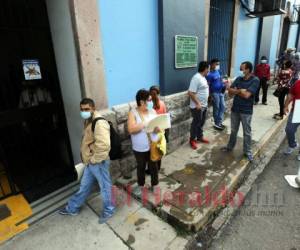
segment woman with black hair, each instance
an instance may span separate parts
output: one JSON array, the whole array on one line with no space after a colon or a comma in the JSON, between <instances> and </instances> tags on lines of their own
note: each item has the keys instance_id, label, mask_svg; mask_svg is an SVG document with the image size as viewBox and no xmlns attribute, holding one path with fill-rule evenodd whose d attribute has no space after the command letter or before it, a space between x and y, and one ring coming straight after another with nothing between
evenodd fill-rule
<instances>
[{"instance_id":1,"label":"woman with black hair","mask_svg":"<svg viewBox=\"0 0 300 250\"><path fill-rule=\"evenodd\" d=\"M145 184L145 171L147 164L150 171L151 177L151 190L154 191L155 187L157 187L159 182L158 177L158 169L157 162L152 161L150 157L150 152L151 140L155 141L155 135L161 131L158 127L154 129L153 133L147 134L146 129L148 122L156 116L156 112L153 108L152 98L151 100L150 92L144 89L142 89L137 92L136 97L137 108L133 108L129 113L128 118L128 131L131 136L132 146L133 150L137 163L137 177L139 186L135 194L139 196L141 195Z\"/></svg>"}]
</instances>

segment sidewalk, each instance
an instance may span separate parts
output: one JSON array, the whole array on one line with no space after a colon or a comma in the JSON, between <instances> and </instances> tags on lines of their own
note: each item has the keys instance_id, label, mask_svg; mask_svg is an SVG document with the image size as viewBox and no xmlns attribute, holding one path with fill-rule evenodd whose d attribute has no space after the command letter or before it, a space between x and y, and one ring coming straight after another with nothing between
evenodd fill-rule
<instances>
[{"instance_id":1,"label":"sidewalk","mask_svg":"<svg viewBox=\"0 0 300 250\"><path fill-rule=\"evenodd\" d=\"M136 172L131 180L117 179L117 185L122 188L115 191L119 205L115 216L104 225L99 225L97 215L101 209L101 199L97 196L91 198L78 217L69 217L61 216L56 213L33 225L25 232L0 247L0 249L11 250L28 249L32 250L63 249L120 249L132 248L137 249L183 249L188 242L189 237L186 232L199 230L205 226L211 216L223 206L223 202L228 202L227 198L241 180L245 171L249 168L249 162L243 158L242 145L242 129L240 129L238 143L235 150L231 153L223 153L219 149L227 143L230 130L230 120L228 116L224 122L228 127L226 131L220 132L213 129L211 120L206 121L205 135L212 142L208 145L199 144L199 149L193 152L187 144L183 146L163 159L160 175L160 190L154 193L145 192L143 197L135 196L136 180ZM276 121L272 119L273 114L278 112L278 103L276 98L271 95L273 89L269 89L269 106L259 105L255 106L252 124L253 132L253 152L257 155L261 149L278 129L282 129L284 121ZM128 189L133 191L129 195L122 189ZM147 183L151 180L148 176ZM240 204L229 204L235 206Z\"/></svg>"}]
</instances>

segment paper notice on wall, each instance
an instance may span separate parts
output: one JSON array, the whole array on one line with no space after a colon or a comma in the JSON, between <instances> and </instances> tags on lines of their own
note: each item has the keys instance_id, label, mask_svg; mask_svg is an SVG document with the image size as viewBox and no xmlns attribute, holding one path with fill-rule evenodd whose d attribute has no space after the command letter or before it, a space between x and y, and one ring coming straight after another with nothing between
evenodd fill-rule
<instances>
[{"instance_id":1,"label":"paper notice on wall","mask_svg":"<svg viewBox=\"0 0 300 250\"><path fill-rule=\"evenodd\" d=\"M295 103L295 105L293 115L292 123L300 123L300 100L296 100Z\"/></svg>"},{"instance_id":2,"label":"paper notice on wall","mask_svg":"<svg viewBox=\"0 0 300 250\"><path fill-rule=\"evenodd\" d=\"M38 60L24 60L22 61L24 74L25 80L35 80L42 79L41 71L40 67L39 62Z\"/></svg>"},{"instance_id":3,"label":"paper notice on wall","mask_svg":"<svg viewBox=\"0 0 300 250\"><path fill-rule=\"evenodd\" d=\"M149 133L153 132L156 127L161 128L159 129L164 130L170 128L171 128L171 121L170 114L168 113L166 114L164 114L158 115L154 118L149 121L147 126L146 129L147 133Z\"/></svg>"}]
</instances>

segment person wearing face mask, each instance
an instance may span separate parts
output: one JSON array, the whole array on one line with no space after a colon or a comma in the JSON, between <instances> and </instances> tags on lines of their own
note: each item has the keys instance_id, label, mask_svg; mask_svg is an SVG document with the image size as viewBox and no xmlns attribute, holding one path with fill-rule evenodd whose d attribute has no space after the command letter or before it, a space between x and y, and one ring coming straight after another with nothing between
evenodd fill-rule
<instances>
[{"instance_id":1,"label":"person wearing face mask","mask_svg":"<svg viewBox=\"0 0 300 250\"><path fill-rule=\"evenodd\" d=\"M210 71L207 76L206 78L208 82L211 96L213 101L213 109L214 127L218 130L224 130L225 126L222 124L226 106L225 108L224 91L225 85L221 77L220 68L220 63L219 59L215 58L211 60L210 65Z\"/></svg>"},{"instance_id":2,"label":"person wearing face mask","mask_svg":"<svg viewBox=\"0 0 300 250\"><path fill-rule=\"evenodd\" d=\"M138 187L134 194L140 196L144 190L145 182L145 172L147 164L150 172L151 178L151 186L150 190L153 191L157 188L159 183L158 176L158 167L157 162L151 161L150 154L150 145L151 141L155 141L157 135L160 131L160 129L156 127L152 134L147 134L146 129L148 122L156 116L156 112L153 108L153 105L149 91L142 89L137 92L136 97L137 108L132 108L128 115L128 119L127 123L128 127L128 131L131 136L132 147L137 164L137 173Z\"/></svg>"},{"instance_id":3,"label":"person wearing face mask","mask_svg":"<svg viewBox=\"0 0 300 250\"><path fill-rule=\"evenodd\" d=\"M59 213L63 215L77 215L79 212L81 207L91 192L93 184L97 181L99 186L103 202L103 210L99 220L100 224L104 223L111 217L112 217L115 211L115 207L112 200L112 183L109 169L110 163L109 158L109 154L111 146L110 135L110 125L104 118L96 121L94 131L92 131L92 126L93 120L101 117L100 113L95 110L95 104L93 100L85 97L80 103L80 114L84 122L84 127L81 148L81 157L82 161L86 166L83 175L81 179L80 188L78 192L70 198L66 207L60 210Z\"/></svg>"},{"instance_id":4,"label":"person wearing face mask","mask_svg":"<svg viewBox=\"0 0 300 250\"><path fill-rule=\"evenodd\" d=\"M233 105L231 111L231 133L229 141L227 146L222 148L222 151L229 152L233 150L236 144L237 136L241 122L243 127L243 135L244 139L243 148L244 154L250 162L253 161L253 157L251 149L252 134L251 133L251 123L253 111L254 99L256 93L259 87L259 79L252 75L253 66L251 62L247 61L241 64L240 69L243 76L236 78L232 85L228 88L228 92L230 96L234 96Z\"/></svg>"},{"instance_id":5,"label":"person wearing face mask","mask_svg":"<svg viewBox=\"0 0 300 250\"><path fill-rule=\"evenodd\" d=\"M255 104L258 104L259 100L260 89L262 89L263 93L262 99L262 103L263 105L267 105L267 98L268 86L268 82L270 79L270 65L266 62L268 62L266 56L262 56L259 64L256 66L255 71L255 75L259 78L260 82L260 85L257 92L255 96Z\"/></svg>"}]
</instances>

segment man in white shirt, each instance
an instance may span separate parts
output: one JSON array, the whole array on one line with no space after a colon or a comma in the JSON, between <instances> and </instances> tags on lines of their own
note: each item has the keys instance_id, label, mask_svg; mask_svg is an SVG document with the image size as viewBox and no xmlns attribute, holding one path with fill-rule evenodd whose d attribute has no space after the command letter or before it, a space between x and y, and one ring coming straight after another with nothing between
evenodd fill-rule
<instances>
[{"instance_id":1,"label":"man in white shirt","mask_svg":"<svg viewBox=\"0 0 300 250\"><path fill-rule=\"evenodd\" d=\"M197 149L197 142L208 143L210 142L207 139L203 137L203 127L205 123L207 112L208 101L209 93L209 86L206 77L209 71L209 65L206 61L199 62L198 72L192 77L189 88L188 93L190 100L190 107L193 119L191 126L190 135L190 144L193 150Z\"/></svg>"}]
</instances>

